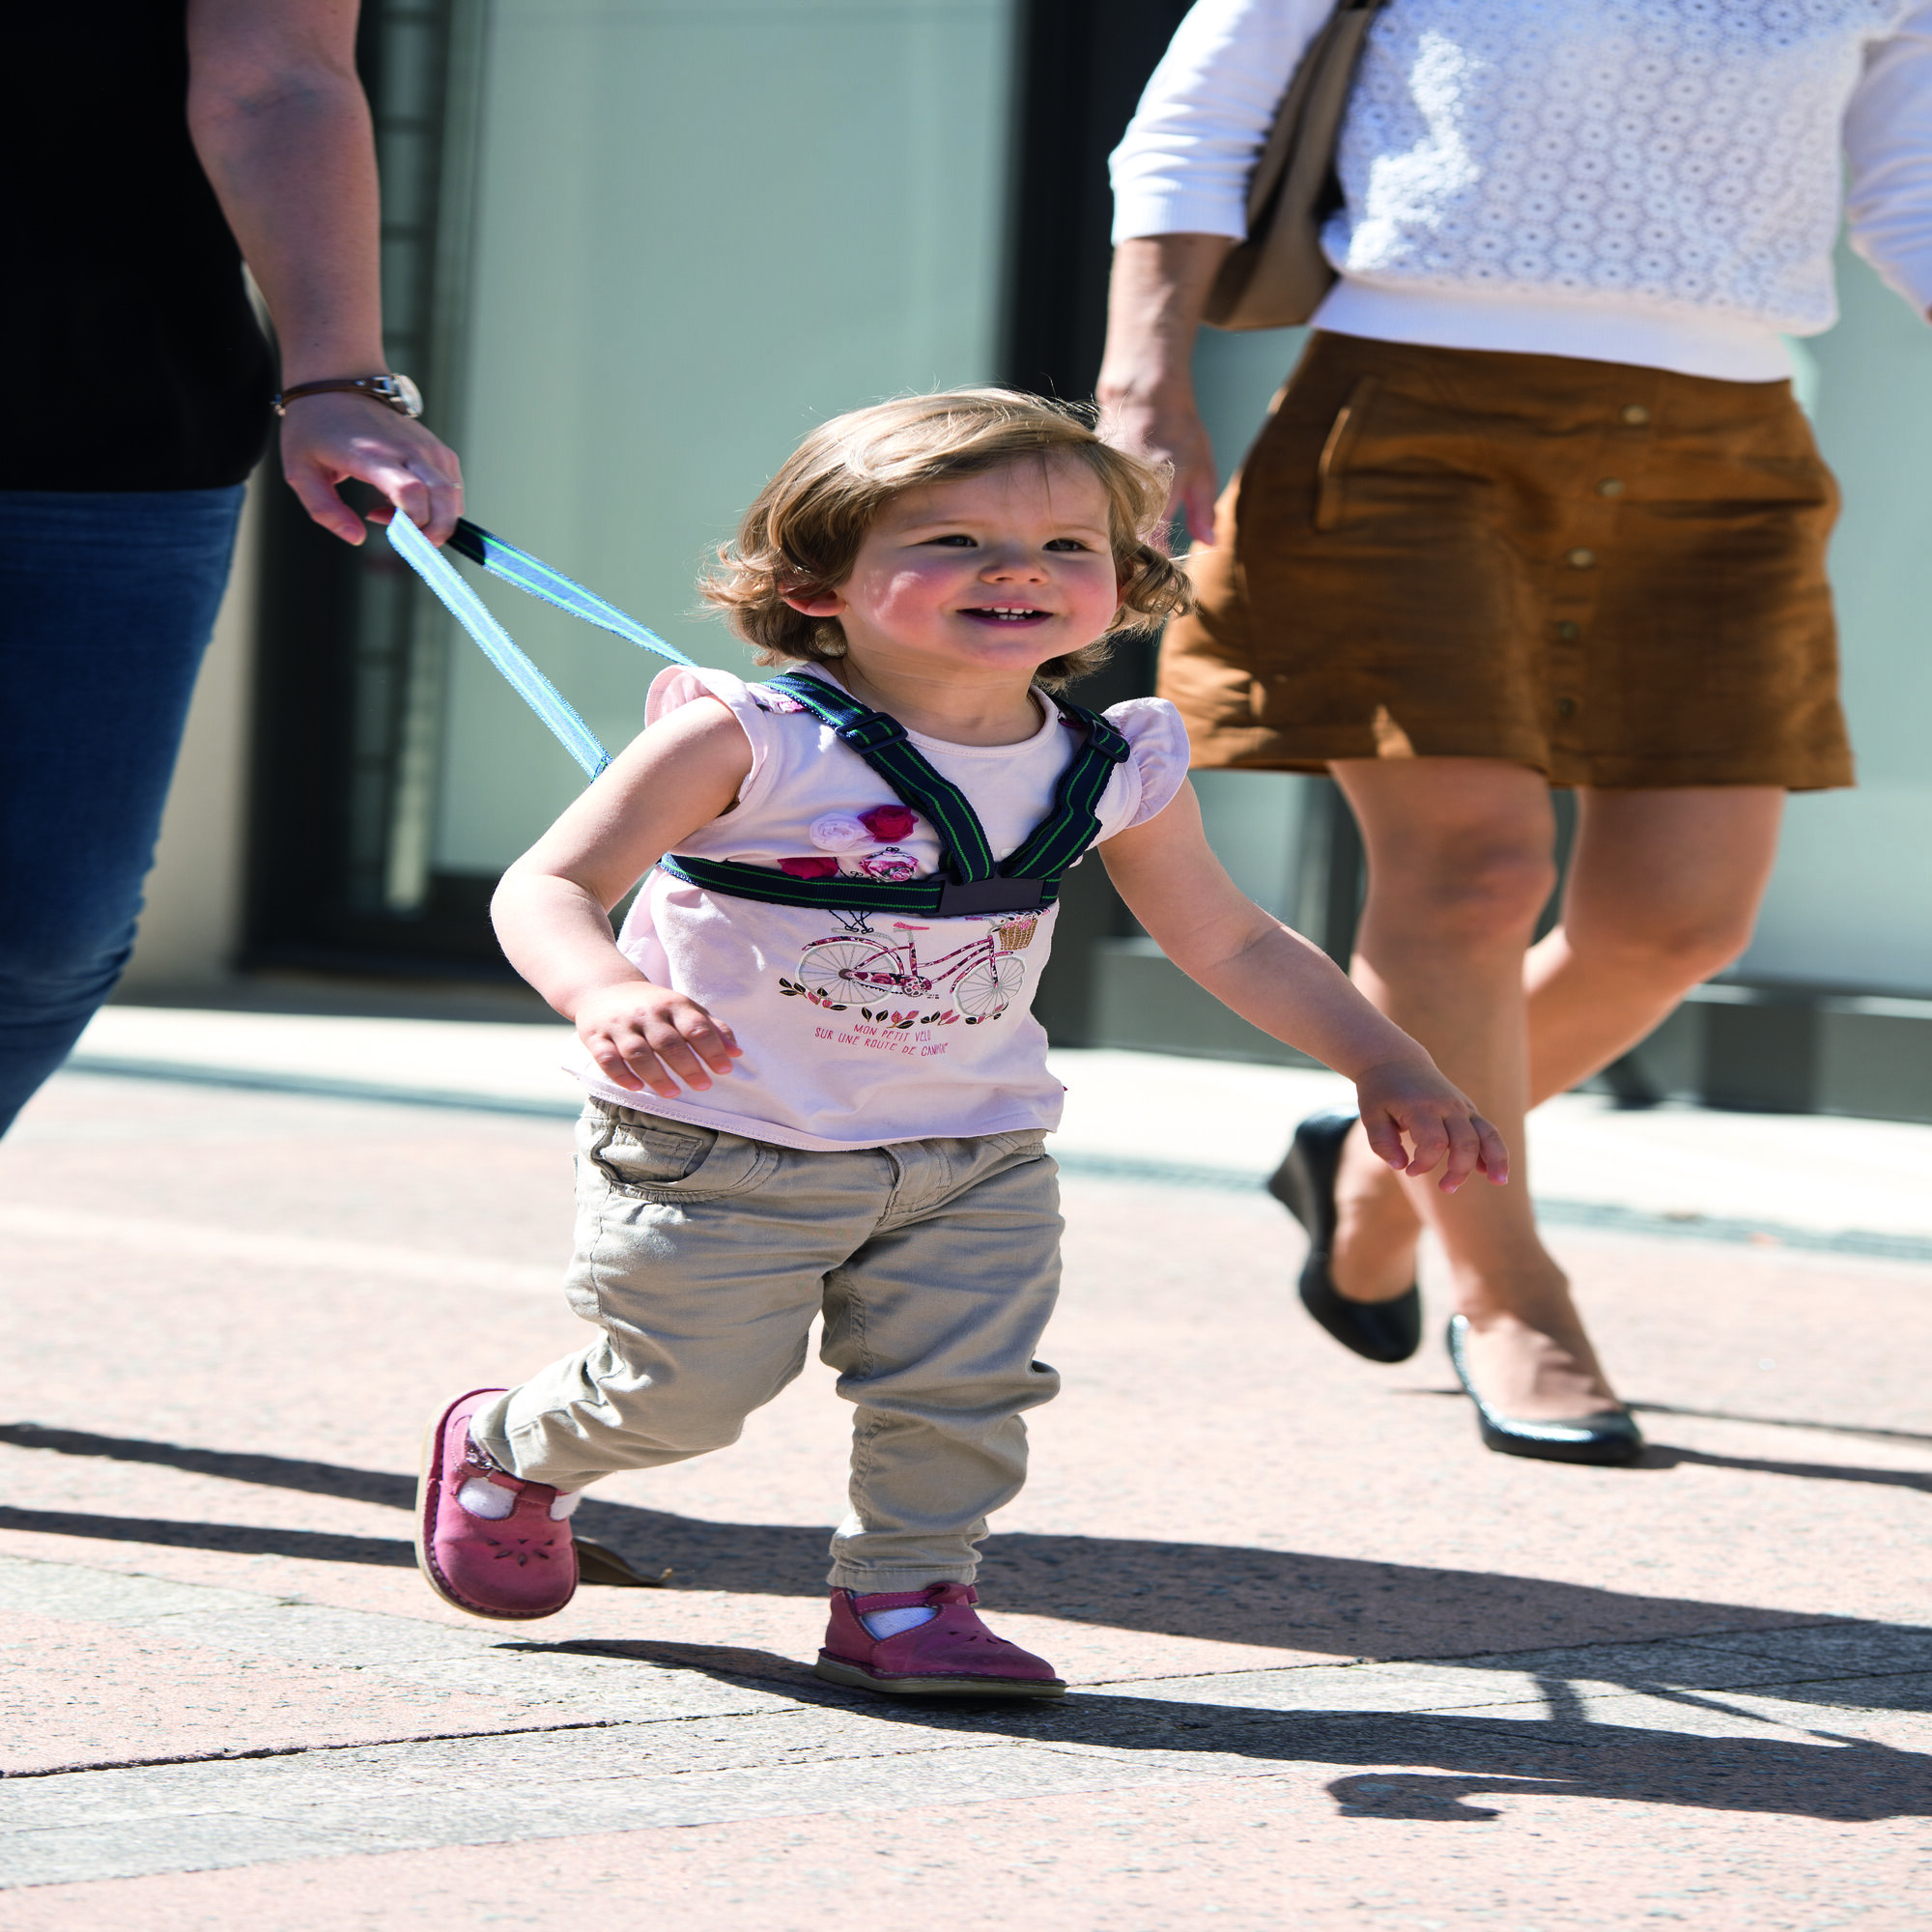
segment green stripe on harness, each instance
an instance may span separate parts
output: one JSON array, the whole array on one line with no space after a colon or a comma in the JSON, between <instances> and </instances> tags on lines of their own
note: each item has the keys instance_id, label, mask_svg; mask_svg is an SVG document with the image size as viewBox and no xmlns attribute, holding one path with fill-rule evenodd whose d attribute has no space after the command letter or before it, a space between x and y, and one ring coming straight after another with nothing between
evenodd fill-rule
<instances>
[{"instance_id":1,"label":"green stripe on harness","mask_svg":"<svg viewBox=\"0 0 1932 1932\"><path fill-rule=\"evenodd\" d=\"M837 735L889 783L902 802L926 817L938 832L943 850L942 863L956 880L966 882L990 880L997 867L980 822L963 792L938 773L911 743L903 726L895 720L875 711L825 680L805 674L787 673L769 680L768 686L801 704L809 713L834 727Z\"/></svg>"}]
</instances>

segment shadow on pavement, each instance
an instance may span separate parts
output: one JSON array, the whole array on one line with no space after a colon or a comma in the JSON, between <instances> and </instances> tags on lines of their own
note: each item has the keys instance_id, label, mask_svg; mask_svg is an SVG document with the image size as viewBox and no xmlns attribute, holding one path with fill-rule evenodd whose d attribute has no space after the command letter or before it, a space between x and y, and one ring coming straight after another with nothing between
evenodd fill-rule
<instances>
[{"instance_id":1,"label":"shadow on pavement","mask_svg":"<svg viewBox=\"0 0 1932 1932\"><path fill-rule=\"evenodd\" d=\"M1634 1400L1628 1403L1632 1410L1642 1415L1662 1415L1775 1429L1787 1429L1887 1442L1932 1445L1932 1433L1882 1427L1823 1422L1815 1420L1710 1409ZM1461 1386L1409 1387L1389 1392L1398 1396L1447 1399L1460 1403L1468 1400Z\"/></svg>"},{"instance_id":2,"label":"shadow on pavement","mask_svg":"<svg viewBox=\"0 0 1932 1932\"><path fill-rule=\"evenodd\" d=\"M351 1535L158 1519L119 1518L75 1512L25 1510L0 1506L0 1530L67 1536L164 1547L197 1548L236 1554L289 1556L342 1563L413 1568L416 1562L411 1542Z\"/></svg>"},{"instance_id":3,"label":"shadow on pavement","mask_svg":"<svg viewBox=\"0 0 1932 1932\"><path fill-rule=\"evenodd\" d=\"M416 1477L267 1455L212 1451L182 1445L20 1423L0 1426L0 1445L109 1461L154 1464L230 1480L332 1496L404 1509L413 1508Z\"/></svg>"},{"instance_id":4,"label":"shadow on pavement","mask_svg":"<svg viewBox=\"0 0 1932 1932\"><path fill-rule=\"evenodd\" d=\"M0 1444L118 1462L144 1463L219 1478L403 1509L414 1507L414 1477L265 1455L223 1452L25 1424L0 1425ZM1932 1473L1739 1457L1652 1443L1635 1467L1656 1470L1690 1463L1819 1481L1851 1482L1932 1492ZM0 1527L207 1548L245 1549L248 1553L313 1554L327 1560L384 1563L406 1560L388 1554L336 1554L270 1543L201 1542L187 1533L203 1526L175 1523L172 1535L138 1535L139 1521L128 1528L55 1529L45 1522L23 1520L43 1513L0 1510ZM619 1546L636 1540L639 1520L660 1524L678 1545L718 1527L636 1508L588 1500L581 1510L580 1528ZM655 1545L637 1553L660 1568L668 1562L688 1581L688 1559ZM304 1532L236 1530L231 1534L304 1541ZM386 1549L384 1540L347 1537L334 1540ZM781 1585L768 1581L757 1588L783 1593ZM789 1532L816 1539L820 1531ZM730 1583L711 1583L718 1588L747 1587ZM989 1554L1002 1543L995 1537Z\"/></svg>"},{"instance_id":5,"label":"shadow on pavement","mask_svg":"<svg viewBox=\"0 0 1932 1932\"><path fill-rule=\"evenodd\" d=\"M837 1690L789 1659L752 1649L671 1643L577 1641L547 1645L520 1641L507 1646L526 1653L619 1658L699 1672L723 1681L779 1685L802 1701L861 1711L870 1718L922 1730L1006 1736L1039 1744L1114 1751L1203 1753L1264 1762L1377 1767L1369 1775L1340 1777L1327 1787L1346 1816L1474 1823L1498 1814L1467 1801L1481 1795L1611 1799L1705 1810L1799 1816L1844 1823L1932 1815L1932 1756L1820 1730L1810 1744L1783 1736L1712 1736L1635 1725L1592 1723L1552 1696L1552 1719L1373 1711L1248 1709L1088 1690L1058 1703L1013 1704L886 1699ZM1688 1700L1722 1711L1719 1697Z\"/></svg>"},{"instance_id":6,"label":"shadow on pavement","mask_svg":"<svg viewBox=\"0 0 1932 1932\"><path fill-rule=\"evenodd\" d=\"M1909 1489L1932 1493L1932 1472L1876 1469L1833 1464L1736 1457L1689 1449L1651 1445L1640 1458L1642 1467L1661 1468L1691 1464L1786 1476L1804 1480L1851 1482Z\"/></svg>"},{"instance_id":7,"label":"shadow on pavement","mask_svg":"<svg viewBox=\"0 0 1932 1932\"><path fill-rule=\"evenodd\" d=\"M1744 1605L1643 1596L1551 1580L1251 1548L1092 1537L996 1535L985 1545L990 1594L1000 1608L1101 1627L1353 1659L1453 1657L1833 1623L1833 1618ZM751 1595L820 1596L828 1528L704 1521L627 1505L585 1500L577 1519L580 1535L607 1546L648 1581L669 1567L678 1585ZM413 1503L413 1478L326 1463L14 1424L0 1426L0 1444L75 1456L152 1463L232 1480L407 1509ZM269 1527L0 1507L0 1529L403 1568L414 1562L409 1540ZM1897 1471L1868 1473L1921 1487Z\"/></svg>"},{"instance_id":8,"label":"shadow on pavement","mask_svg":"<svg viewBox=\"0 0 1932 1932\"><path fill-rule=\"evenodd\" d=\"M1754 1427L1788 1429L1856 1437L1879 1441L1891 1441L1932 1446L1932 1433L1880 1427L1830 1423L1803 1419L1703 1409L1666 1404L1637 1402L1631 1405L1637 1412L1740 1424ZM1462 1394L1460 1390L1443 1392Z\"/></svg>"}]
</instances>

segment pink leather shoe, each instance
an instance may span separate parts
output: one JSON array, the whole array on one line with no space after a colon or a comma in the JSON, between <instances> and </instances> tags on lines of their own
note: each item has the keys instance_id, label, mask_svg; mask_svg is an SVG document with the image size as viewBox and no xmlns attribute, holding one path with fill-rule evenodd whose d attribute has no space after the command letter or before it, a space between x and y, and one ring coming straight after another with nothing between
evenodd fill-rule
<instances>
[{"instance_id":1,"label":"pink leather shoe","mask_svg":"<svg viewBox=\"0 0 1932 1932\"><path fill-rule=\"evenodd\" d=\"M890 1694L1061 1697L1066 1688L1048 1662L986 1630L974 1608L978 1593L969 1585L946 1581L915 1592L858 1595L843 1589L832 1592L830 1625L814 1672L827 1681ZM940 1613L918 1626L880 1640L869 1636L858 1614L918 1605L933 1605Z\"/></svg>"},{"instance_id":2,"label":"pink leather shoe","mask_svg":"<svg viewBox=\"0 0 1932 1932\"><path fill-rule=\"evenodd\" d=\"M417 1558L424 1578L443 1600L466 1612L492 1619L524 1620L552 1615L570 1603L580 1577L570 1523L552 1515L558 1493L554 1489L516 1478L496 1467L473 1446L469 1428L470 1415L502 1389L484 1389L468 1393L446 1408L427 1432L417 1502ZM470 1512L460 1499L460 1492L472 1482L507 1494L511 1507L499 1519Z\"/></svg>"}]
</instances>

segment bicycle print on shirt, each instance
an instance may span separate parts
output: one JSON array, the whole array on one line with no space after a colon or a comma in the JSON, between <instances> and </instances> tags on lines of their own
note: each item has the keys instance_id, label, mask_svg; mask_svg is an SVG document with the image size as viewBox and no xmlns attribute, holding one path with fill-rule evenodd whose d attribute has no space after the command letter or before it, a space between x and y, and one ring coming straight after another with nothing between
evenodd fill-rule
<instances>
[{"instance_id":1,"label":"bicycle print on shirt","mask_svg":"<svg viewBox=\"0 0 1932 1932\"><path fill-rule=\"evenodd\" d=\"M840 1044L855 1044L930 1056L945 1052L945 1043L932 1041L933 1030L955 1024L977 1025L1000 1017L1017 998L1025 982L1025 962L1017 956L1031 945L1038 924L1039 913L1028 912L987 920L980 935L934 956L921 958L918 937L931 926L894 919L889 935L873 928L868 912L834 912L841 930L810 942L803 950L796 981L780 975L781 994L804 999L830 1013L858 1012L857 1021L814 1029L819 1037Z\"/></svg>"},{"instance_id":2,"label":"bicycle print on shirt","mask_svg":"<svg viewBox=\"0 0 1932 1932\"><path fill-rule=\"evenodd\" d=\"M873 927L869 912L828 908L839 929L808 942L802 952L796 980L778 976L781 995L801 998L829 1014L857 1013L855 1018L813 1029L818 1038L834 1044L894 1050L914 1057L944 1054L947 1044L933 1039L934 1030L958 1024L977 1025L999 1018L1017 1000L1026 981L1025 962L1016 956L1031 945L1041 916L1037 911L988 918L977 937L922 959L919 939L931 925L895 919L886 932ZM916 876L919 867L903 844L919 825L919 816L901 802L821 813L807 830L814 854L779 858L777 868L799 880L852 876L895 882ZM967 922L947 921L954 931Z\"/></svg>"}]
</instances>

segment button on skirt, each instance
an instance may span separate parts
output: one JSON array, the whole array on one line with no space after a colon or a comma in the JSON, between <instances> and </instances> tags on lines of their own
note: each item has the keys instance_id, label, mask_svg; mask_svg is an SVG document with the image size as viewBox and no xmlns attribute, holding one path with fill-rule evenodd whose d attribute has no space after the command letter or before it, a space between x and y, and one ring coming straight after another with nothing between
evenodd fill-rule
<instances>
[{"instance_id":1,"label":"button on skirt","mask_svg":"<svg viewBox=\"0 0 1932 1932\"><path fill-rule=\"evenodd\" d=\"M1220 543L1189 559L1201 608L1167 627L1159 689L1185 716L1200 767L1319 771L1333 759L1461 755L1521 762L1562 786L1773 785L1797 790L1850 785L1853 766L1838 700L1835 631L1824 558L1838 494L1787 383L1733 383L1578 358L1431 348L1317 332L1219 507Z\"/></svg>"}]
</instances>

